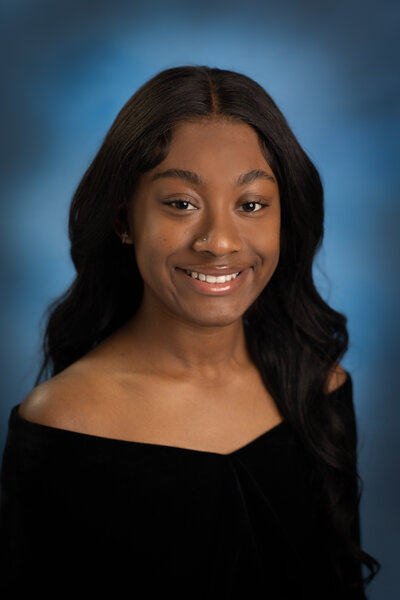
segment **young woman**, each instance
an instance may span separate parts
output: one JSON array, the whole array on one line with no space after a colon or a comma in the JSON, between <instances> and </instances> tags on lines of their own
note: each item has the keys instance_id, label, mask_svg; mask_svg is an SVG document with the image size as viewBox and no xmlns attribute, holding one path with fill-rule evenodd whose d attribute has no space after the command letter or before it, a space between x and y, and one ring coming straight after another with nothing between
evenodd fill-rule
<instances>
[{"instance_id":1,"label":"young woman","mask_svg":"<svg viewBox=\"0 0 400 600\"><path fill-rule=\"evenodd\" d=\"M44 361L33 390L11 413L2 470L1 539L5 572L0 581L14 592L22 588L54 594L61 590L154 596L169 592L184 598L293 597L304 593L309 598L365 598L365 585L375 574L380 564L360 548L357 440L351 377L338 363L348 348L346 317L325 304L313 284L312 263L323 237L323 194L318 173L296 140L279 110L264 89L245 75L215 68L186 66L162 71L141 87L121 110L75 193L70 212L69 231L76 278L64 295L51 305L44 344ZM370 570L363 581L362 564Z\"/></svg>"}]
</instances>

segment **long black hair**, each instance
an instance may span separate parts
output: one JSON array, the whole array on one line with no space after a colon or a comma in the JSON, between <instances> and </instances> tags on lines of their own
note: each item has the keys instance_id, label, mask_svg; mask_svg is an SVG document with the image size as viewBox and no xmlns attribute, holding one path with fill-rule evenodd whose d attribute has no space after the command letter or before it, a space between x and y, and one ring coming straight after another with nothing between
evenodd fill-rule
<instances>
[{"instance_id":1,"label":"long black hair","mask_svg":"<svg viewBox=\"0 0 400 600\"><path fill-rule=\"evenodd\" d=\"M244 316L246 338L251 356L284 418L290 422L313 456L323 477L327 519L332 521L335 543L334 561L339 579L347 589L352 584L359 589L373 578L381 565L361 549L356 535L350 535L358 526L355 522L360 498L354 410L344 414L334 402L328 402L324 387L333 367L348 349L347 317L330 307L320 296L314 285L312 271L314 257L322 242L324 227L323 190L318 172L295 138L285 119L271 98L261 86L247 76L231 71L203 66L182 66L161 71L139 88L118 114L101 147L77 188L70 207L69 228L72 259L76 269L76 277L67 291L49 306L45 315L47 322L43 344L44 358L35 385L47 374L54 376L84 355L131 318L141 303L143 284L135 259L134 247L120 242L115 225L125 222L129 203L141 174L157 166L168 154L174 126L185 120L218 118L244 122L256 130L262 152L277 178L281 204L281 243L279 263L269 283ZM371 572L363 581L349 581L348 563L360 568L363 563Z\"/></svg>"}]
</instances>

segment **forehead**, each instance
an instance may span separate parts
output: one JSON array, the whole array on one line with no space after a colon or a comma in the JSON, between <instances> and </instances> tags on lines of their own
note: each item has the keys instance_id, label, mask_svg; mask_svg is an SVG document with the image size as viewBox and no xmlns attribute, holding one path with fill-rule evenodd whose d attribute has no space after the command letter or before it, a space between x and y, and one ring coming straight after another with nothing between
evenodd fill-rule
<instances>
[{"instance_id":1,"label":"forehead","mask_svg":"<svg viewBox=\"0 0 400 600\"><path fill-rule=\"evenodd\" d=\"M190 148L191 155L197 156L204 149L210 150L210 146L214 149L222 148L226 151L230 148L234 148L236 152L240 152L249 154L262 155L257 134L255 130L250 126L242 121L223 119L199 119L180 122L173 127L169 156L175 156L184 153Z\"/></svg>"},{"instance_id":2,"label":"forehead","mask_svg":"<svg viewBox=\"0 0 400 600\"><path fill-rule=\"evenodd\" d=\"M217 184L226 185L237 180L238 176L248 172L257 170L265 172L274 180L272 170L261 150L259 139L255 130L250 126L240 121L198 118L193 120L180 122L176 124L172 132L170 148L167 157L153 169L145 173L142 179L142 184L157 185L158 181L171 182L171 178L164 178L166 170L171 171L185 171L193 173L192 182L198 185Z\"/></svg>"}]
</instances>

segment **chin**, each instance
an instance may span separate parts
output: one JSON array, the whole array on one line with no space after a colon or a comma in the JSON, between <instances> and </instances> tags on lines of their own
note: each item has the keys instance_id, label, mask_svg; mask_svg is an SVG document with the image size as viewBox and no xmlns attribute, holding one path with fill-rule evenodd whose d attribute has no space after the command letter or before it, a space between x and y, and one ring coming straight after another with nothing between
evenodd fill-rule
<instances>
[{"instance_id":1,"label":"chin","mask_svg":"<svg viewBox=\"0 0 400 600\"><path fill-rule=\"evenodd\" d=\"M236 322L242 320L243 314L220 314L210 315L209 313L203 316L202 314L192 315L191 321L197 325L205 327L223 327L231 325Z\"/></svg>"}]
</instances>

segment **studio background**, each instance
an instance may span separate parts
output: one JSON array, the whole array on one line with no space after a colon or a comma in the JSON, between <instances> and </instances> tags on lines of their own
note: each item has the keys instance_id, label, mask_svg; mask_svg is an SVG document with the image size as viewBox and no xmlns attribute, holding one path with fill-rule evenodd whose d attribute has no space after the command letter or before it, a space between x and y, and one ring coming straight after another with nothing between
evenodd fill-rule
<instances>
[{"instance_id":1,"label":"studio background","mask_svg":"<svg viewBox=\"0 0 400 600\"><path fill-rule=\"evenodd\" d=\"M359 436L359 470L364 483L361 510L362 547L380 561L383 568L368 589L371 600L399 600L398 572L400 527L398 360L399 356L399 200L398 153L400 102L398 70L400 6L397 2L327 1L204 2L197 5L178 0L138 2L116 0L44 1L10 0L1 3L0 59L2 66L1 123L1 354L0 453L4 448L10 409L29 393L39 368L40 320L47 305L67 288L74 276L67 233L68 208L74 191L121 107L144 81L166 68L188 64L225 68L244 73L262 85L281 109L298 139L320 172L325 191L325 239L313 271L320 293L332 307L347 315L351 346L341 364L352 374Z\"/></svg>"}]
</instances>

